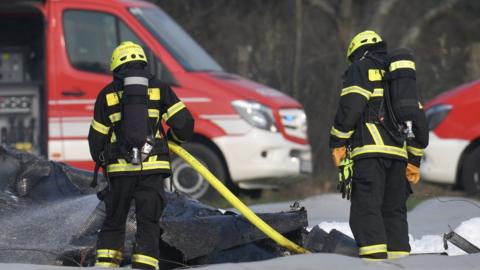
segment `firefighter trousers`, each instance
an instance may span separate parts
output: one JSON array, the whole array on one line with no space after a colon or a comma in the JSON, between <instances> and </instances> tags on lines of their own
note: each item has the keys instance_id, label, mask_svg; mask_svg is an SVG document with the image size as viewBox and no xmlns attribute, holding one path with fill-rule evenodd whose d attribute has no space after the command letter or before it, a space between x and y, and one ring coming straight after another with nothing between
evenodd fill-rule
<instances>
[{"instance_id":1,"label":"firefighter trousers","mask_svg":"<svg viewBox=\"0 0 480 270\"><path fill-rule=\"evenodd\" d=\"M161 231L159 225L159 220L163 211L164 205L163 187L164 183L162 175L158 174L152 174L148 175L118 176L110 177L110 189L106 195L104 200L106 208L106 218L98 235L97 242L97 266L115 266L119 264L122 259L122 253L124 248L126 221L131 204L133 198L135 202L135 214L137 222L136 241L132 257L132 267L144 269L154 269L158 266L159 248L159 242Z\"/></svg>"},{"instance_id":2,"label":"firefighter trousers","mask_svg":"<svg viewBox=\"0 0 480 270\"><path fill-rule=\"evenodd\" d=\"M411 188L406 178L406 161L379 157L359 159L354 161L351 205L349 222L352 232L359 247L359 253L360 257L372 259L378 259L393 258L408 255L410 251L408 231L406 202L408 197L411 192Z\"/></svg>"}]
</instances>

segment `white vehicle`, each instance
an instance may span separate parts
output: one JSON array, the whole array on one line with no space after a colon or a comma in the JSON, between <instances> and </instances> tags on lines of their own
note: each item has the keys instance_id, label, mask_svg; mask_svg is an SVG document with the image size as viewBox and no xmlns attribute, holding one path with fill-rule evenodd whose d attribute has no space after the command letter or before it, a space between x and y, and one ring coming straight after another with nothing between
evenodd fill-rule
<instances>
[{"instance_id":1,"label":"white vehicle","mask_svg":"<svg viewBox=\"0 0 480 270\"><path fill-rule=\"evenodd\" d=\"M421 172L424 179L433 182L447 184L453 184L458 187L463 188L469 195L480 194L480 85L480 81L470 83L466 84L444 93L432 100L426 105L426 111L430 132L430 142L425 152L421 167Z\"/></svg>"}]
</instances>

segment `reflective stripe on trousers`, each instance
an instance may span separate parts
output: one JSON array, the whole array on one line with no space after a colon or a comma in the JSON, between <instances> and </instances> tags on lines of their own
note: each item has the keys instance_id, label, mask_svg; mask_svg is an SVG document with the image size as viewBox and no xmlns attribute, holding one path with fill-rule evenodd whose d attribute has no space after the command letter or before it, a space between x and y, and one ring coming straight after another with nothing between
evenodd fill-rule
<instances>
[{"instance_id":1,"label":"reflective stripe on trousers","mask_svg":"<svg viewBox=\"0 0 480 270\"><path fill-rule=\"evenodd\" d=\"M156 268L154 269L158 269L158 260L155 258L150 256L139 254L133 254L132 257L132 263L140 263L145 264L151 266Z\"/></svg>"}]
</instances>

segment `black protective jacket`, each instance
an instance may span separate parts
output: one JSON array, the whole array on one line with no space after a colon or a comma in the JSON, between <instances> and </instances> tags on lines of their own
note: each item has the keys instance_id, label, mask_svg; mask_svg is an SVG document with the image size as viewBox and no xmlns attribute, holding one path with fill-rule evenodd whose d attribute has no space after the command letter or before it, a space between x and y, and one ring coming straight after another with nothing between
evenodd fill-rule
<instances>
[{"instance_id":1,"label":"black protective jacket","mask_svg":"<svg viewBox=\"0 0 480 270\"><path fill-rule=\"evenodd\" d=\"M367 49L359 51L345 74L339 106L335 117L334 124L330 132L330 147L350 146L350 153L353 160L368 157L385 157L403 160L407 160L416 166L420 166L420 161L423 154L423 149L428 145L428 131L426 118L420 103L418 117L414 121L414 131L416 139L399 142L386 127L390 119L386 113L386 106L384 97L385 85L383 78L385 70L377 59L387 59L386 45L382 43ZM376 61L366 55L371 54L375 56Z\"/></svg>"},{"instance_id":2,"label":"black protective jacket","mask_svg":"<svg viewBox=\"0 0 480 270\"><path fill-rule=\"evenodd\" d=\"M91 155L94 161L98 161L102 154L105 158L107 164L105 168L109 176L122 175L130 175L138 173L147 174L160 173L166 175L170 175L170 166L167 141L164 137L161 124L162 120L170 127L166 135L171 140L179 144L191 138L193 134L194 121L192 115L170 87L155 79L149 79L148 96L148 113L150 122L150 126L155 139L154 147L148 158L140 165L134 165L127 162L120 152L116 132L120 130L118 127L121 120L121 109L122 89L123 85L121 77L116 77L113 81L102 90L97 97L94 109L94 115L88 137Z\"/></svg>"}]
</instances>

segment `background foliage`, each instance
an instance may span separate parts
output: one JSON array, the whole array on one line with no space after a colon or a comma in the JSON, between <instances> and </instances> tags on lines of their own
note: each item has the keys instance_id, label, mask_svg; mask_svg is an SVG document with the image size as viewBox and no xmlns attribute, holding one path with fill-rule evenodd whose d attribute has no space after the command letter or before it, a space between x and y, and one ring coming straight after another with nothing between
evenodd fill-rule
<instances>
[{"instance_id":1,"label":"background foliage","mask_svg":"<svg viewBox=\"0 0 480 270\"><path fill-rule=\"evenodd\" d=\"M420 1L406 0L220 0L150 0L156 3L188 31L226 70L273 87L294 97L302 103L309 118L309 133L315 169L314 180L334 179L328 144L328 135L338 101L342 75L347 66L345 59L346 47L354 34L365 29L371 29L380 33L390 47L409 47L415 50L417 59L418 85L422 98L427 100L442 92L460 84L476 79L480 74L480 16L480 1L460 0L426 0Z\"/></svg>"}]
</instances>

